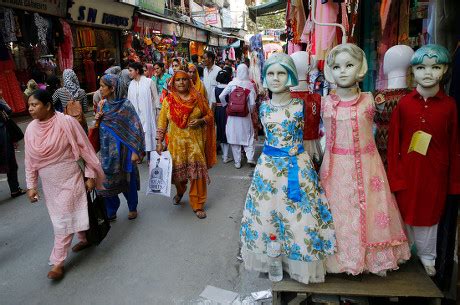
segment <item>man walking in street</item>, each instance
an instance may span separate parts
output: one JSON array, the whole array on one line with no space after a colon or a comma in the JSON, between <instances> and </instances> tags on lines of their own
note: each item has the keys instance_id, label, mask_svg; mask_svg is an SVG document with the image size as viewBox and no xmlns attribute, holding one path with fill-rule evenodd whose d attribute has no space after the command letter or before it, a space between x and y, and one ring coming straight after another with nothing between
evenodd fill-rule
<instances>
[{"instance_id":1,"label":"man walking in street","mask_svg":"<svg viewBox=\"0 0 460 305\"><path fill-rule=\"evenodd\" d=\"M215 64L215 54L210 51L206 51L203 57L203 62L205 66L203 74L203 82L205 86L207 94L207 98L210 108L214 106L216 102L214 89L219 84L216 80L217 74L222 69Z\"/></svg>"}]
</instances>

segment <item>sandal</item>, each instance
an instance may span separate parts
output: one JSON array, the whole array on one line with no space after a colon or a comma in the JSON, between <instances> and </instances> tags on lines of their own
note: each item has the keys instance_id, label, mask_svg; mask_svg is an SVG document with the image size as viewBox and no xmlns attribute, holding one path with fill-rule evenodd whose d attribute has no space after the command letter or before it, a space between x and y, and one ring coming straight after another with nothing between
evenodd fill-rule
<instances>
[{"instance_id":1,"label":"sandal","mask_svg":"<svg viewBox=\"0 0 460 305\"><path fill-rule=\"evenodd\" d=\"M197 209L199 210L195 210L194 212L199 219L203 219L207 217L206 212L203 210L201 209Z\"/></svg>"},{"instance_id":2,"label":"sandal","mask_svg":"<svg viewBox=\"0 0 460 305\"><path fill-rule=\"evenodd\" d=\"M181 199L182 201L183 194L181 195L176 194L173 199L173 205L180 205L181 203Z\"/></svg>"}]
</instances>

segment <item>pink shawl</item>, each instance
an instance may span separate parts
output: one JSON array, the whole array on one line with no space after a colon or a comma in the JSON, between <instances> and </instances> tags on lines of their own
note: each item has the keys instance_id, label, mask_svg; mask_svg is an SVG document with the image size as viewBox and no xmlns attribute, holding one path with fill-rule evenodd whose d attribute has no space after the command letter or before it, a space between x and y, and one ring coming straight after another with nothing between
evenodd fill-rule
<instances>
[{"instance_id":1,"label":"pink shawl","mask_svg":"<svg viewBox=\"0 0 460 305\"><path fill-rule=\"evenodd\" d=\"M77 120L60 112L56 112L54 116L45 122L41 122L38 120L33 120L26 129L25 136L25 150L27 167L31 170L38 171L38 170L56 162L67 148L65 137L70 144L74 160L77 161L81 158L85 161L86 171L94 173L96 180L96 185L97 189L103 189L102 183L105 177L99 160L87 136Z\"/></svg>"}]
</instances>

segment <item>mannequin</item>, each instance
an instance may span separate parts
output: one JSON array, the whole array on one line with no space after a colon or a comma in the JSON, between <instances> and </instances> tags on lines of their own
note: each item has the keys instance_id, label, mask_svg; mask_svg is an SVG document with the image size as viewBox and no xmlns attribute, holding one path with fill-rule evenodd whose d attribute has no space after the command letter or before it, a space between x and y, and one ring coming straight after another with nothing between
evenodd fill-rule
<instances>
[{"instance_id":1,"label":"mannequin","mask_svg":"<svg viewBox=\"0 0 460 305\"><path fill-rule=\"evenodd\" d=\"M357 83L362 80L367 71L367 63L363 50L353 44L343 44L335 47L328 54L324 71L326 80L336 86L335 94L322 98L322 116L326 131L326 149L320 172L321 180L331 207L337 239L337 253L326 260L327 272L336 273L346 272L353 275L369 272L384 276L388 270L398 269L398 264L410 258L410 252L401 217L390 189L382 162L377 152L372 130L375 107L373 96L369 93L361 93Z\"/></svg>"},{"instance_id":2,"label":"mannequin","mask_svg":"<svg viewBox=\"0 0 460 305\"><path fill-rule=\"evenodd\" d=\"M242 244L242 255L246 269L262 272L268 272L268 258L266 254L266 244L270 234L274 234L282 244L283 265L292 278L305 284L324 281L325 271L323 259L335 252L335 241L331 212L316 172L308 154L303 149L303 100L290 98L289 87L298 85L297 72L292 58L285 54L279 53L271 56L265 63L263 72L264 78L263 86L272 92L272 99L262 104L260 108L260 116L266 135L263 151L257 163L252 183L247 194L240 233Z\"/></svg>"},{"instance_id":3,"label":"mannequin","mask_svg":"<svg viewBox=\"0 0 460 305\"><path fill-rule=\"evenodd\" d=\"M388 149L388 176L391 189L395 194L411 242L415 244L418 255L428 275L434 276L436 272L435 266L436 252L437 227L444 209L447 194L460 194L460 154L458 132L456 103L454 99L446 95L440 87L440 82L447 71L450 59L448 51L444 47L437 45L425 45L416 51L411 60L412 69L417 86L411 93L402 98L394 110L390 123ZM409 151L410 142L417 136L426 140L428 144L424 147L415 147L414 151Z\"/></svg>"},{"instance_id":4,"label":"mannequin","mask_svg":"<svg viewBox=\"0 0 460 305\"><path fill-rule=\"evenodd\" d=\"M303 131L304 147L311 157L318 170L322 159L322 152L319 139L320 109L321 111L321 96L318 94L310 92L307 79L310 70L309 59L309 54L303 50L292 54L291 55L297 70L299 77L299 85L290 88L292 98L301 98L304 102L304 129Z\"/></svg>"},{"instance_id":5,"label":"mannequin","mask_svg":"<svg viewBox=\"0 0 460 305\"><path fill-rule=\"evenodd\" d=\"M396 45L387 50L384 57L384 64L383 68L384 72L387 76L388 81L388 85L387 89L381 90L377 90L374 94L376 102L379 106L379 110L376 114L374 120L377 127L375 138L378 150L384 164L385 168L387 168L387 153L388 131L391 114L394 108L398 103L401 98L411 91L407 88L407 76L410 65L410 61L414 52L411 48L405 45Z\"/></svg>"}]
</instances>

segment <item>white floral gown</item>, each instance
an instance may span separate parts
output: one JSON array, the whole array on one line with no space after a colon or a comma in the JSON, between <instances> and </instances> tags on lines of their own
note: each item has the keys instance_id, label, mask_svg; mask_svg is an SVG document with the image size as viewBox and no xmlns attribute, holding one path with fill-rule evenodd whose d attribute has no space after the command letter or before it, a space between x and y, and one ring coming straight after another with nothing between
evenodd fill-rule
<instances>
[{"instance_id":1,"label":"white floral gown","mask_svg":"<svg viewBox=\"0 0 460 305\"><path fill-rule=\"evenodd\" d=\"M274 234L282 244L283 258L283 268L293 279L307 284L311 282L323 282L325 274L324 259L335 252L335 236L331 211L318 177L307 152L297 153L298 175L300 190L300 201L296 202L288 198L288 170L291 164L289 156L273 157L263 152L258 161L255 170L253 180L248 192L243 213L240 235L242 243L242 255L246 269L262 272L268 272L268 259L266 253L266 248L270 234ZM265 146L284 148L302 145L303 115L303 101L299 99L292 99L287 106L273 106L268 102L261 105L260 115L265 131L266 137Z\"/></svg>"}]
</instances>

